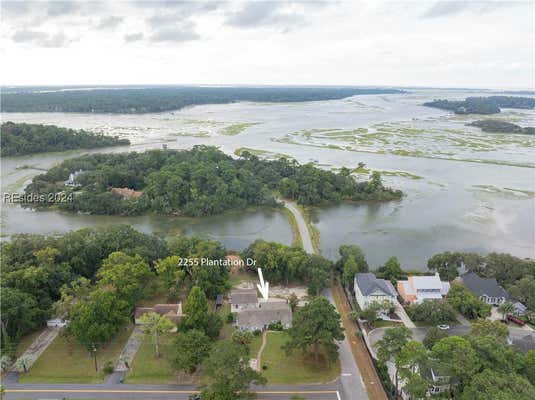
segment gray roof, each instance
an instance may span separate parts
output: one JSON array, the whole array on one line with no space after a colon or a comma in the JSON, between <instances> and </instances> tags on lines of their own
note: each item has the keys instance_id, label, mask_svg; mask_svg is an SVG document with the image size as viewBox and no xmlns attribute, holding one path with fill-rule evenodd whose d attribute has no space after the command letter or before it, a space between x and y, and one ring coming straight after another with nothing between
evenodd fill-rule
<instances>
[{"instance_id":1,"label":"gray roof","mask_svg":"<svg viewBox=\"0 0 535 400\"><path fill-rule=\"evenodd\" d=\"M397 293L390 281L385 280L381 279L377 279L373 273L357 273L355 276L355 282L364 296L370 295L372 293L379 291L387 295L396 297Z\"/></svg>"},{"instance_id":2,"label":"gray roof","mask_svg":"<svg viewBox=\"0 0 535 400\"><path fill-rule=\"evenodd\" d=\"M289 305L285 302L272 302L268 303L262 303L261 308L247 309L240 312L237 317L237 326L241 328L258 328L260 329L269 324L280 321L284 325L291 325L292 319L292 313Z\"/></svg>"},{"instance_id":3,"label":"gray roof","mask_svg":"<svg viewBox=\"0 0 535 400\"><path fill-rule=\"evenodd\" d=\"M461 277L464 285L473 292L481 296L485 295L489 297L496 297L498 298L503 297L507 299L509 297L507 293L497 282L495 278L482 278L478 276L475 272L471 271L466 273Z\"/></svg>"},{"instance_id":4,"label":"gray roof","mask_svg":"<svg viewBox=\"0 0 535 400\"><path fill-rule=\"evenodd\" d=\"M258 298L256 289L236 289L231 291L230 296L230 302L235 305L240 304L251 304L258 303Z\"/></svg>"},{"instance_id":5,"label":"gray roof","mask_svg":"<svg viewBox=\"0 0 535 400\"><path fill-rule=\"evenodd\" d=\"M535 340L533 336L529 334L521 338L513 338L512 341L512 345L518 349L522 352L525 353L531 350L535 350Z\"/></svg>"}]
</instances>

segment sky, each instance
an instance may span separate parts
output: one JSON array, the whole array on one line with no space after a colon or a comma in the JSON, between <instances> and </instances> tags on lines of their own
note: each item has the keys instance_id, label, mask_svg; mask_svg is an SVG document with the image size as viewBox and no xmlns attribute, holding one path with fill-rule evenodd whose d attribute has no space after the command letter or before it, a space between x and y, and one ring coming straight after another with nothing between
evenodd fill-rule
<instances>
[{"instance_id":1,"label":"sky","mask_svg":"<svg viewBox=\"0 0 535 400\"><path fill-rule=\"evenodd\" d=\"M188 84L418 86L535 89L535 1L371 1L116 1L1 1L0 85L67 85Z\"/></svg>"}]
</instances>

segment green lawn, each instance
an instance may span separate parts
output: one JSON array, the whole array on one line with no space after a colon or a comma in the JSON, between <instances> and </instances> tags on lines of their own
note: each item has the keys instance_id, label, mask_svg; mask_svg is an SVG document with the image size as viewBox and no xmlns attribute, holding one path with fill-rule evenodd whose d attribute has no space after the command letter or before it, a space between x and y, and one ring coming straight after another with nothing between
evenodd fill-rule
<instances>
[{"instance_id":1,"label":"green lawn","mask_svg":"<svg viewBox=\"0 0 535 400\"><path fill-rule=\"evenodd\" d=\"M258 335L260 336L254 336L252 341L249 345L250 353L250 357L252 358L256 358L258 351L262 343L262 335Z\"/></svg>"},{"instance_id":2,"label":"green lawn","mask_svg":"<svg viewBox=\"0 0 535 400\"><path fill-rule=\"evenodd\" d=\"M107 344L103 347L98 349L97 354L97 361L99 372L95 372L93 356L73 338L68 339L65 335L58 335L55 339L26 374L22 373L19 378L19 382L24 383L99 383L104 381L104 375L101 370L106 361L110 360L115 364L124 346L132 331L133 326L128 326L127 329L122 328L114 338Z\"/></svg>"},{"instance_id":3,"label":"green lawn","mask_svg":"<svg viewBox=\"0 0 535 400\"><path fill-rule=\"evenodd\" d=\"M340 375L340 366L338 361L329 365L322 354L318 363L314 361L312 353L307 353L304 357L300 351L295 351L291 356L287 356L281 347L288 339L287 333L283 332L269 332L267 344L262 356L262 366L266 365L267 369L261 372L267 379L270 384L289 384L322 383L331 381Z\"/></svg>"},{"instance_id":4,"label":"green lawn","mask_svg":"<svg viewBox=\"0 0 535 400\"><path fill-rule=\"evenodd\" d=\"M161 355L159 359L154 356L154 347L150 335L145 335L142 344L135 357L132 364L131 369L126 375L125 379L125 383L134 384L165 384L194 383L198 381L195 376L180 374L172 368L166 356L167 352L167 347L169 342L175 334L170 334L161 338Z\"/></svg>"}]
</instances>

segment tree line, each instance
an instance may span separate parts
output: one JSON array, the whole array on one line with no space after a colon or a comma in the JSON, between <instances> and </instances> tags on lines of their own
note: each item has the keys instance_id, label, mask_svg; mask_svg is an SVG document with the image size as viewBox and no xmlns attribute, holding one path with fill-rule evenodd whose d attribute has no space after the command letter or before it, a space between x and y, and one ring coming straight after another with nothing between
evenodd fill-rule
<instances>
[{"instance_id":1,"label":"tree line","mask_svg":"<svg viewBox=\"0 0 535 400\"><path fill-rule=\"evenodd\" d=\"M451 100L439 99L424 103L424 106L432 107L446 110L453 111L457 114L495 114L501 112L501 108L535 109L535 99L527 97L505 96L491 96L489 97L469 97L464 100Z\"/></svg>"},{"instance_id":2,"label":"tree line","mask_svg":"<svg viewBox=\"0 0 535 400\"><path fill-rule=\"evenodd\" d=\"M129 139L121 139L116 136L109 136L102 134L98 134L81 130L76 130L49 125L6 122L1 125L1 156L15 156L29 154L84 148L84 149L113 146L130 145Z\"/></svg>"},{"instance_id":3,"label":"tree line","mask_svg":"<svg viewBox=\"0 0 535 400\"><path fill-rule=\"evenodd\" d=\"M399 199L403 192L385 187L379 173L375 172L368 181L356 181L349 170L345 168L338 172L327 171L317 168L311 164L301 165L295 161L282 158L278 160L263 160L245 151L237 160L213 147L196 146L189 151L155 150L142 153L94 154L67 160L34 178L31 184L25 189L26 193L48 194L64 191L74 191L74 201L55 205L64 210L102 214L136 215L151 212L166 214L197 216L217 214L230 209L242 209L248 206L276 205L275 196L279 193L304 205L310 205L347 200L372 200L383 201ZM127 188L143 192L139 197L125 197L113 192L110 188ZM79 186L66 188L64 184L70 173L79 170L84 171L76 179ZM45 208L53 204L42 204Z\"/></svg>"},{"instance_id":4,"label":"tree line","mask_svg":"<svg viewBox=\"0 0 535 400\"><path fill-rule=\"evenodd\" d=\"M53 112L96 113L116 113L135 114L161 112L180 109L189 106L207 104L223 104L241 101L258 102L294 102L317 101L340 99L356 95L404 93L400 90L383 88L319 87L262 87L150 87L146 88L130 88L87 90L32 91L18 91L1 94L3 112Z\"/></svg>"},{"instance_id":5,"label":"tree line","mask_svg":"<svg viewBox=\"0 0 535 400\"><path fill-rule=\"evenodd\" d=\"M497 133L508 133L531 134L535 134L535 127L522 127L518 125L509 122L488 119L486 120L480 120L472 122L467 125L471 126L475 126L481 128L484 132Z\"/></svg>"}]
</instances>

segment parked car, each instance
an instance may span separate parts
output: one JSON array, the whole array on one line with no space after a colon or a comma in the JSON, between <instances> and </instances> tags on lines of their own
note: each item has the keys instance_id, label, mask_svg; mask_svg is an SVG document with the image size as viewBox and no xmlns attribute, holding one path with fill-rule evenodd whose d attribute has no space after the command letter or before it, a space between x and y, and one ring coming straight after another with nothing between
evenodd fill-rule
<instances>
[{"instance_id":1,"label":"parked car","mask_svg":"<svg viewBox=\"0 0 535 400\"><path fill-rule=\"evenodd\" d=\"M69 320L65 320L61 318L53 318L55 319L47 320L47 326L50 327L64 327L68 325L70 321Z\"/></svg>"},{"instance_id":2,"label":"parked car","mask_svg":"<svg viewBox=\"0 0 535 400\"><path fill-rule=\"evenodd\" d=\"M507 320L517 324L521 326L524 326L526 323L522 320L512 315L507 315Z\"/></svg>"},{"instance_id":3,"label":"parked car","mask_svg":"<svg viewBox=\"0 0 535 400\"><path fill-rule=\"evenodd\" d=\"M443 325L438 325L437 328L441 330L449 330L450 328L450 326L445 324L441 324Z\"/></svg>"},{"instance_id":4,"label":"parked car","mask_svg":"<svg viewBox=\"0 0 535 400\"><path fill-rule=\"evenodd\" d=\"M188 400L201 400L201 396L198 394L193 394L188 397Z\"/></svg>"}]
</instances>

